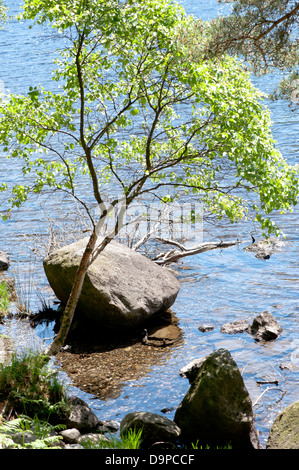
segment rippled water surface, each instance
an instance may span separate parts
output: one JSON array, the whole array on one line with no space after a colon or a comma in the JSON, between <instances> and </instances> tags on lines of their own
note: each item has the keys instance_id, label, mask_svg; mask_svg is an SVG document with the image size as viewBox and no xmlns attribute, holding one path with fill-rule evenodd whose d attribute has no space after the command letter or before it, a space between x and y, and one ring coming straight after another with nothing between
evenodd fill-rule
<instances>
[{"instance_id":1,"label":"rippled water surface","mask_svg":"<svg viewBox=\"0 0 299 470\"><path fill-rule=\"evenodd\" d=\"M186 258L176 269L181 282L181 288L173 309L180 321L184 342L173 350L171 357L161 365L153 368L150 374L139 380L125 384L119 397L104 401L96 400L80 391L75 392L89 402L100 419L112 418L120 421L125 414L131 411L144 410L160 413L163 408L176 408L188 390L188 381L179 376L179 370L189 362L222 347L229 350L239 366L255 407L256 417L262 445L264 446L273 420L282 409L299 399L298 376L299 358L298 245L298 208L289 216L276 216L291 245L264 262L243 250L249 240L249 234L255 227L244 225L225 228L205 227L205 240L220 237L243 240L243 244L221 251L213 251ZM28 285L31 307L34 311L40 308L40 301L36 296L35 287L48 299L50 295L40 259L32 254L29 246L35 243L32 233L44 234L48 231L48 217L64 217L60 205L53 196L45 200L33 201L13 215L9 222L0 222L1 234L1 249L8 252L12 262L11 272L26 286L30 278L34 283L34 289ZM47 29L28 30L26 25L12 21L0 35L0 79L11 92L25 92L29 86L39 83L49 85L52 58L61 39L53 38ZM269 103L272 113L273 133L284 156L291 163L298 163L299 145L299 128L298 111L293 113L286 102ZM266 344L256 343L249 334L227 335L220 332L221 325L240 319L250 319L267 309L272 313L283 328L283 332L277 341ZM24 325L9 322L0 328L14 334L20 345L39 344L44 338L52 335L51 330L41 326L34 331ZM228 9L229 5L220 4L216 1L187 0L180 2L190 14L207 19L216 16L221 9ZM0 163L1 180L15 182L19 174L16 162L8 162L1 156ZM279 82L279 75L271 75L257 79L253 82L265 92L271 91L274 84ZM256 380L279 380L279 385L261 395L267 386L257 386ZM207 333L200 333L198 326L206 323L214 325L215 329ZM12 0L12 13L18 12L19 0ZM286 363L292 364L290 368L281 368ZM173 417L174 411L166 416Z\"/></svg>"}]
</instances>

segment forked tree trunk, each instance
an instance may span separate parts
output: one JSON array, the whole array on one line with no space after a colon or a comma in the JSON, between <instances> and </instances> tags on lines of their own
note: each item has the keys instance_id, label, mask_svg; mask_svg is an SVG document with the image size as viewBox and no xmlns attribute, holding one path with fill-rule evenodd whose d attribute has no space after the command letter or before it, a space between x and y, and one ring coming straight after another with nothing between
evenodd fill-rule
<instances>
[{"instance_id":1,"label":"forked tree trunk","mask_svg":"<svg viewBox=\"0 0 299 470\"><path fill-rule=\"evenodd\" d=\"M54 340L48 348L46 348L45 353L50 356L57 354L64 345L71 326L76 308L81 294L84 281L88 267L91 261L92 256L98 237L95 229L92 233L88 242L76 273L71 292L63 314L60 329Z\"/></svg>"},{"instance_id":2,"label":"forked tree trunk","mask_svg":"<svg viewBox=\"0 0 299 470\"><path fill-rule=\"evenodd\" d=\"M79 266L76 272L70 295L63 313L60 329L50 346L45 349L45 354L50 355L48 356L56 355L64 345L72 323L74 315L82 290L85 277L89 266L105 248L116 235L123 224L123 218L126 211L126 205L122 203L116 223L112 231L105 236L97 248L95 247L109 211L105 207L97 224L94 228L81 259Z\"/></svg>"}]
</instances>

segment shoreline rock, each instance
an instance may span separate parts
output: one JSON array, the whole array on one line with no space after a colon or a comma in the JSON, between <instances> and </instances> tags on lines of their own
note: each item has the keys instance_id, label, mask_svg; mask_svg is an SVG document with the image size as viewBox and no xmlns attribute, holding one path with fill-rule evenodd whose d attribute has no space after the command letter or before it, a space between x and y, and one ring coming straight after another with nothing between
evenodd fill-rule
<instances>
[{"instance_id":1,"label":"shoreline rock","mask_svg":"<svg viewBox=\"0 0 299 470\"><path fill-rule=\"evenodd\" d=\"M252 403L240 372L229 351L224 349L219 349L205 358L199 366L196 377L192 382L186 395L177 409L174 417L174 421L182 431L182 437L184 441L193 442L199 441L200 444L206 444L225 445L231 443L232 447L238 449L259 449L258 433L255 427Z\"/></svg>"},{"instance_id":2,"label":"shoreline rock","mask_svg":"<svg viewBox=\"0 0 299 470\"><path fill-rule=\"evenodd\" d=\"M266 446L266 449L299 449L299 400L284 409L276 418L270 430L270 431Z\"/></svg>"},{"instance_id":3,"label":"shoreline rock","mask_svg":"<svg viewBox=\"0 0 299 470\"><path fill-rule=\"evenodd\" d=\"M76 317L99 328L130 328L143 323L155 315L165 312L174 303L181 285L171 271L164 267L159 266L148 258L115 241L111 241L104 250L89 267L86 276L76 312ZM65 304L69 296L75 274L88 239L86 238L54 251L44 259L44 269L50 285L58 299Z\"/></svg>"}]
</instances>

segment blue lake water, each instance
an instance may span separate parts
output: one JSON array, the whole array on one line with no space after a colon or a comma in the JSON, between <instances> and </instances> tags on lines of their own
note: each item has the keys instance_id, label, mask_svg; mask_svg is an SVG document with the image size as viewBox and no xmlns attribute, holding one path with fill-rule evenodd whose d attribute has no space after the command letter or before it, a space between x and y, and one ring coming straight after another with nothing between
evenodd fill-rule
<instances>
[{"instance_id":1,"label":"blue lake water","mask_svg":"<svg viewBox=\"0 0 299 470\"><path fill-rule=\"evenodd\" d=\"M238 226L218 227L204 226L204 240L213 240L221 237L234 240L238 238L244 242L240 245L221 251L213 251L186 258L176 267L181 283L181 290L172 309L179 319L184 341L159 365L154 367L144 378L124 384L120 396L114 399L95 400L92 396L76 390L81 397L87 400L100 419L120 419L128 412L144 410L160 413L162 408L177 407L189 388L188 380L179 377L179 370L192 360L206 355L219 348L227 348L238 364L253 402L258 401L255 408L257 426L260 433L261 444L265 446L270 427L277 414L288 405L299 400L299 304L298 297L299 212L298 205L290 216L275 215L291 246L282 250L265 262L242 250L250 240L250 232L257 228L245 223ZM42 83L45 87L50 86L50 76L55 52L61 38L55 38L46 28L28 29L26 25L12 20L0 34L0 77L6 89L12 92L26 92L31 85ZM32 278L35 288L28 288L32 310L40 308L35 289L48 299L49 293L40 258L32 254L30 246L36 242L32 234L43 234L48 230L47 217L60 218L63 225L63 211L60 203L53 196L37 201L33 201L14 213L12 218L6 222L0 221L1 237L0 249L9 253L12 264L11 271L23 282ZM273 134L284 157L291 163L298 163L299 151L299 125L298 110L293 112L285 101L267 103L272 112ZM283 332L277 341L265 344L255 342L249 334L227 335L220 333L221 326L225 323L241 319L250 319L267 309L272 313L283 328ZM32 331L24 324L7 322L0 330L14 334L18 343L24 347L40 343L42 339L52 335L45 326ZM204 19L215 17L221 9L228 10L230 6L217 1L188 0L180 2L188 13ZM20 176L18 162L8 162L0 153L0 167L1 181L16 181ZM253 77L254 84L267 93L279 82L280 74L271 74L260 78ZM261 395L265 388L256 384L257 380L279 380L279 386ZM212 332L200 333L198 326L205 323L212 324L216 327ZM17 13L21 2L17 0L11 0L11 14ZM285 370L279 366L284 363L290 363L292 367ZM166 416L172 419L174 411Z\"/></svg>"}]
</instances>

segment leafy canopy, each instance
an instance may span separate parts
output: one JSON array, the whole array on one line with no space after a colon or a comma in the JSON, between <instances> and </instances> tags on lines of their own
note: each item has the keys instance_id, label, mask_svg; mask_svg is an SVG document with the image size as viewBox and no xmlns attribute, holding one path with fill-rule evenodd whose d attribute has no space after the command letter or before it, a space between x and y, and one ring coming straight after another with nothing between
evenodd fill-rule
<instances>
[{"instance_id":1,"label":"leafy canopy","mask_svg":"<svg viewBox=\"0 0 299 470\"><path fill-rule=\"evenodd\" d=\"M218 58L205 54L211 38L211 26L205 22L196 23L177 5L167 0L108 1L98 0L25 0L23 19L49 24L62 35L63 43L53 76L60 88L48 91L34 83L26 95L9 95L0 105L0 144L8 158L20 158L23 163L23 182L9 187L3 182L2 191L10 191L9 201L10 207L22 205L31 193L40 193L46 188L57 189L70 194L83 204L94 223L91 213L91 202L117 204L120 196L125 197L128 205L138 198L153 194L167 202L179 197L181 190L204 203L206 210L220 218L227 217L233 222L250 217L258 221L266 233L277 232L277 228L268 216L273 210L288 211L297 202L298 190L297 168L289 166L276 147L272 137L269 111L262 104L262 94L253 87L246 72L234 58L222 55ZM77 190L84 176L91 182L91 191L83 197ZM190 48L190 34L196 47Z\"/></svg>"}]
</instances>

